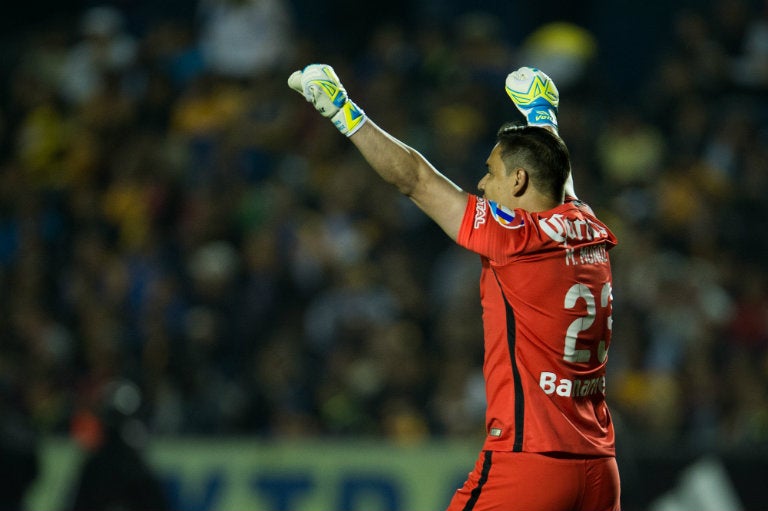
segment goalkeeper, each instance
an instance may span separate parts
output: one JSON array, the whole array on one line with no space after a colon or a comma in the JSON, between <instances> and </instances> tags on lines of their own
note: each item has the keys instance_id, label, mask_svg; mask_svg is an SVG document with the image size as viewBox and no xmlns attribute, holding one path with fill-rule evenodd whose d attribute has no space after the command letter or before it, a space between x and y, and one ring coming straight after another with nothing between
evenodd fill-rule
<instances>
[{"instance_id":1,"label":"goalkeeper","mask_svg":"<svg viewBox=\"0 0 768 511\"><path fill-rule=\"evenodd\" d=\"M463 486L454 495L447 511L618 511L621 490L615 457L614 428L606 402L606 366L611 339L612 281L608 251L617 243L614 235L574 193L568 149L557 133L559 94L553 80L536 68L522 68L508 75L505 90L527 121L525 126L503 125L486 161L486 172L477 185L479 194L466 193L433 167L420 153L381 129L349 97L333 69L325 64L313 64L291 75L287 82L349 138L373 169L410 199L455 242L481 256L480 297L483 310L484 350L484 374L487 400L485 441L474 467Z\"/></svg>"}]
</instances>

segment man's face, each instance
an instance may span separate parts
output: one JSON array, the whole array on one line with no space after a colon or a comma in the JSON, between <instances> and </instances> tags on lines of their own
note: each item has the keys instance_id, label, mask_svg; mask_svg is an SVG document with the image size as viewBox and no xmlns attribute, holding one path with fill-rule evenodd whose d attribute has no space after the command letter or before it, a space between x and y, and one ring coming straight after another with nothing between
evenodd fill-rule
<instances>
[{"instance_id":1,"label":"man's face","mask_svg":"<svg viewBox=\"0 0 768 511\"><path fill-rule=\"evenodd\" d=\"M485 198L512 209L516 208L516 202L513 192L514 178L514 174L507 175L507 172L501 157L501 150L499 145L497 144L490 153L486 163L487 171L478 184L478 189Z\"/></svg>"}]
</instances>

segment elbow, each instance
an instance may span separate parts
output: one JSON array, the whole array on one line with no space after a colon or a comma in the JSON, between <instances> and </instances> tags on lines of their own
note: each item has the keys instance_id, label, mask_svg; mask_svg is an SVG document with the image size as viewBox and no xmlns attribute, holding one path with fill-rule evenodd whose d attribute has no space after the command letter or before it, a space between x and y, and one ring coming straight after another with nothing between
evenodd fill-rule
<instances>
[{"instance_id":1,"label":"elbow","mask_svg":"<svg viewBox=\"0 0 768 511\"><path fill-rule=\"evenodd\" d=\"M401 172L397 172L398 179L393 183L400 193L409 197L413 197L425 184L429 177L430 169L421 156L415 151L411 153L411 159L408 165L403 168Z\"/></svg>"},{"instance_id":2,"label":"elbow","mask_svg":"<svg viewBox=\"0 0 768 511\"><path fill-rule=\"evenodd\" d=\"M401 194L411 198L414 195L417 188L417 179L404 179L393 184Z\"/></svg>"}]
</instances>

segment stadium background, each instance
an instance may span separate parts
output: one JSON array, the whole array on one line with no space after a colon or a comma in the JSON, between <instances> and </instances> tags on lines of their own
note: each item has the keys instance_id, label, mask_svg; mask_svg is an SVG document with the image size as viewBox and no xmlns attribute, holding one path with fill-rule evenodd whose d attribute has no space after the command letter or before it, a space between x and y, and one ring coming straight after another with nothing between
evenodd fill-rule
<instances>
[{"instance_id":1,"label":"stadium background","mask_svg":"<svg viewBox=\"0 0 768 511\"><path fill-rule=\"evenodd\" d=\"M614 343L610 351L609 401L618 424L625 510L768 509L764 482L768 473L768 221L768 7L765 2L722 0L707 2L472 2L337 2L333 5L297 0L125 2L16 2L0 20L0 145L0 428L5 489L21 465L6 466L26 449L41 456L25 509L50 511L67 510L84 445L95 442L106 409L122 411L178 511L217 509L440 509L469 469L481 441L483 405L476 258L457 249L413 208L374 176L347 142L284 85L289 72L311 61L332 63L355 100L382 126L424 152L443 172L473 191L496 126L515 115L500 86L510 68L533 63L550 73L562 89L561 131L573 152L577 190L616 231L622 244L612 253L615 278ZM116 381L129 381L139 393L116 396L105 392Z\"/></svg>"}]
</instances>

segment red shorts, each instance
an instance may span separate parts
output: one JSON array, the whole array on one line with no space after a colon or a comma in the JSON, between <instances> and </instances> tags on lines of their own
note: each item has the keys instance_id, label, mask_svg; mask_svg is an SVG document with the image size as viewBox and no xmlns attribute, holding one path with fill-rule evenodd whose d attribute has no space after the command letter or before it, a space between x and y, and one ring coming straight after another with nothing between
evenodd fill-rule
<instances>
[{"instance_id":1,"label":"red shorts","mask_svg":"<svg viewBox=\"0 0 768 511\"><path fill-rule=\"evenodd\" d=\"M447 511L618 511L620 507L620 483L617 463L614 457L588 458L565 458L525 452L483 451L464 485L453 496Z\"/></svg>"}]
</instances>

